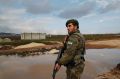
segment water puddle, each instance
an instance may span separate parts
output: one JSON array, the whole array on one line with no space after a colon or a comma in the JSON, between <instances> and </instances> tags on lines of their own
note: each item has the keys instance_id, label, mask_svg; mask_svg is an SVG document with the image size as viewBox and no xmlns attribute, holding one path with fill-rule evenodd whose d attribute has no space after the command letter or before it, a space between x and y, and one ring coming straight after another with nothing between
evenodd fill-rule
<instances>
[{"instance_id":1,"label":"water puddle","mask_svg":"<svg viewBox=\"0 0 120 79\"><path fill-rule=\"evenodd\" d=\"M30 56L22 57L17 55L5 56L4 55L0 56L0 79L50 79L53 77L51 76L54 63L55 60L57 56L57 54L44 54L46 55L42 55ZM120 63L120 49L88 49L86 52L85 58L86 60L86 65L84 71L84 72L81 79L93 79L98 73L102 73L103 72L108 71L114 67L119 63ZM65 79L65 67L62 67L60 71L59 71L56 76L57 78L55 79Z\"/></svg>"}]
</instances>

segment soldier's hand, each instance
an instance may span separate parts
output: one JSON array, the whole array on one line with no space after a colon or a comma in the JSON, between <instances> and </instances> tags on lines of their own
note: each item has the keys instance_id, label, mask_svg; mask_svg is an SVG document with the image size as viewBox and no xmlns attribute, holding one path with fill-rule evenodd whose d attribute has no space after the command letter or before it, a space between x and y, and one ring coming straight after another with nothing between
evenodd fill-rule
<instances>
[{"instance_id":1,"label":"soldier's hand","mask_svg":"<svg viewBox=\"0 0 120 79\"><path fill-rule=\"evenodd\" d=\"M61 66L60 64L59 66L58 62L55 66L55 70L59 71L59 70Z\"/></svg>"}]
</instances>

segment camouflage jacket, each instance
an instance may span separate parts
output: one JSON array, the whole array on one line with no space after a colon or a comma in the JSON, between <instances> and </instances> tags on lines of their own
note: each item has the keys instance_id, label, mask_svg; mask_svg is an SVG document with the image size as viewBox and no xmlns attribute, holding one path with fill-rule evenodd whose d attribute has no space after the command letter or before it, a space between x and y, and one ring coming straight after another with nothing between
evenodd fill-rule
<instances>
[{"instance_id":1,"label":"camouflage jacket","mask_svg":"<svg viewBox=\"0 0 120 79\"><path fill-rule=\"evenodd\" d=\"M78 29L77 31L73 33L70 35L69 36L67 41L66 42L66 46L63 54L61 58L59 59L58 64L67 66L68 65L78 64L82 61L84 61L85 46L85 40L81 33L80 33Z\"/></svg>"}]
</instances>

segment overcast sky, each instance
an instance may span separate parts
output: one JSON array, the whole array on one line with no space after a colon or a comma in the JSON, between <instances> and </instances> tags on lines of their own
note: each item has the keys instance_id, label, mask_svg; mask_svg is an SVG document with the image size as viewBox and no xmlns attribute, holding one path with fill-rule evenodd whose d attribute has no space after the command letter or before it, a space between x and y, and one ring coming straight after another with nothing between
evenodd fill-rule
<instances>
[{"instance_id":1,"label":"overcast sky","mask_svg":"<svg viewBox=\"0 0 120 79\"><path fill-rule=\"evenodd\" d=\"M73 18L78 20L79 21L80 29L81 33L86 34L96 34L110 33L120 33L120 0L0 0L0 32L23 33L21 32L40 32L50 34L67 34L67 30L66 29L65 24L67 20Z\"/></svg>"}]
</instances>

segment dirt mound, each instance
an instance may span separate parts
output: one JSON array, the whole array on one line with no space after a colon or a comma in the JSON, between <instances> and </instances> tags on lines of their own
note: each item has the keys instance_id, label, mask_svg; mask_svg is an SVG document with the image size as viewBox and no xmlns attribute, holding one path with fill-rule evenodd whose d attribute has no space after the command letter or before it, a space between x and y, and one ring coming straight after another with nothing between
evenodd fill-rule
<instances>
[{"instance_id":1,"label":"dirt mound","mask_svg":"<svg viewBox=\"0 0 120 79\"><path fill-rule=\"evenodd\" d=\"M120 48L120 39L114 39L110 40L105 40L95 41L91 41L87 42L88 45L92 45L88 47L95 46L92 48L96 48L96 46L102 48L108 47L109 48Z\"/></svg>"},{"instance_id":2,"label":"dirt mound","mask_svg":"<svg viewBox=\"0 0 120 79\"><path fill-rule=\"evenodd\" d=\"M0 50L8 50L13 48L13 46L9 45L2 45L4 46L0 46Z\"/></svg>"},{"instance_id":3,"label":"dirt mound","mask_svg":"<svg viewBox=\"0 0 120 79\"><path fill-rule=\"evenodd\" d=\"M15 49L28 48L40 46L45 46L45 44L41 43L37 43L33 42L25 45L21 45L14 48Z\"/></svg>"},{"instance_id":4,"label":"dirt mound","mask_svg":"<svg viewBox=\"0 0 120 79\"><path fill-rule=\"evenodd\" d=\"M116 67L109 72L104 73L97 76L98 77L94 79L120 79L120 62Z\"/></svg>"}]
</instances>

